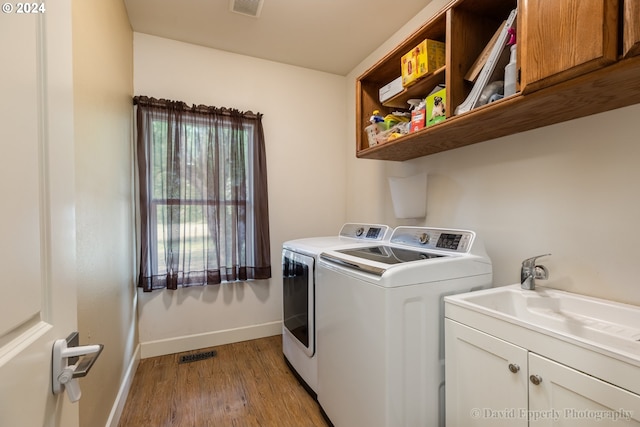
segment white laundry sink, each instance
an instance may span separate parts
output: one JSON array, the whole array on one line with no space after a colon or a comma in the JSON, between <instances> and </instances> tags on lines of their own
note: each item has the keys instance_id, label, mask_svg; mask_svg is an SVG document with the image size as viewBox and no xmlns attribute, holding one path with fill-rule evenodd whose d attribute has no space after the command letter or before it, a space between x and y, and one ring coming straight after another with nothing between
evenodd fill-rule
<instances>
[{"instance_id":1,"label":"white laundry sink","mask_svg":"<svg viewBox=\"0 0 640 427\"><path fill-rule=\"evenodd\" d=\"M523 290L519 285L501 287L447 297L449 303L531 329L569 338L633 355L640 359L640 307L580 295L538 286L537 290Z\"/></svg>"}]
</instances>

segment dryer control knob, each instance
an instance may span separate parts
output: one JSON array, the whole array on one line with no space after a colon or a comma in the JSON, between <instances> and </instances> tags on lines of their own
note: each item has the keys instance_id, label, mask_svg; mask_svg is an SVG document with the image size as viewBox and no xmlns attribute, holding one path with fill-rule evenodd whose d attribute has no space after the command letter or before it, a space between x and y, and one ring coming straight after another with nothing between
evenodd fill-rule
<instances>
[{"instance_id":1,"label":"dryer control knob","mask_svg":"<svg viewBox=\"0 0 640 427\"><path fill-rule=\"evenodd\" d=\"M424 233L420 235L418 241L419 239L419 243L423 244L427 244L428 243L430 238L428 234L426 233Z\"/></svg>"},{"instance_id":2,"label":"dryer control knob","mask_svg":"<svg viewBox=\"0 0 640 427\"><path fill-rule=\"evenodd\" d=\"M364 228L362 227L361 227L357 229L355 233L358 237L362 236L364 232Z\"/></svg>"}]
</instances>

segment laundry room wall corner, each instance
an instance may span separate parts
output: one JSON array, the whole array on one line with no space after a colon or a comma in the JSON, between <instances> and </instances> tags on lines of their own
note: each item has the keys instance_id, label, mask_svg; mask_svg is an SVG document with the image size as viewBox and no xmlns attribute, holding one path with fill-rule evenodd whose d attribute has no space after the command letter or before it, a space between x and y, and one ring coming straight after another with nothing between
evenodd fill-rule
<instances>
[{"instance_id":1,"label":"laundry room wall corner","mask_svg":"<svg viewBox=\"0 0 640 427\"><path fill-rule=\"evenodd\" d=\"M635 244L640 238L640 229L634 225L640 214L640 199L631 195L629 183L640 182L640 171L633 162L640 157L640 145L636 142L640 129L640 104L504 137L408 161L397 162L357 159L355 155L355 132L351 132L345 151L348 156L347 218L397 225L386 189L386 179L390 176L409 176L420 170L428 172L427 215L423 225L474 229L482 238L494 266L494 286L518 283L520 263L526 258L541 253L554 253L545 264L551 272L546 286L622 302L640 304L640 294L632 288L635 281ZM349 127L355 129L355 79L397 45L443 6L443 2L433 1L419 15L419 20L412 20L349 74ZM597 239L608 236L623 236L603 251Z\"/></svg>"},{"instance_id":2,"label":"laundry room wall corner","mask_svg":"<svg viewBox=\"0 0 640 427\"><path fill-rule=\"evenodd\" d=\"M281 333L282 304L281 252L283 241L315 235L332 235L344 223L346 207L346 159L343 155L346 115L345 77L258 59L134 32L134 88L136 94L183 101L183 102L249 110L263 114L268 178L272 278L268 280L243 283L225 283L200 289L161 290L148 293L139 292L139 331L144 355L165 351L180 351L188 347L198 348L229 339L236 340L256 338Z\"/></svg>"}]
</instances>

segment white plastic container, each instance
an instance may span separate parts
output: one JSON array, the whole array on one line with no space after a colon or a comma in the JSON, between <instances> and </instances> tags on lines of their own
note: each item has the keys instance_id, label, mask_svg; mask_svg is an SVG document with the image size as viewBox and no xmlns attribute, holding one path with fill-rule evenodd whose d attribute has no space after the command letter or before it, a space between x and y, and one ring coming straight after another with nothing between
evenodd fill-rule
<instances>
[{"instance_id":1,"label":"white plastic container","mask_svg":"<svg viewBox=\"0 0 640 427\"><path fill-rule=\"evenodd\" d=\"M510 59L509 63L505 66L504 89L504 97L512 95L516 93L517 61L517 51L516 44L512 44L510 50Z\"/></svg>"}]
</instances>

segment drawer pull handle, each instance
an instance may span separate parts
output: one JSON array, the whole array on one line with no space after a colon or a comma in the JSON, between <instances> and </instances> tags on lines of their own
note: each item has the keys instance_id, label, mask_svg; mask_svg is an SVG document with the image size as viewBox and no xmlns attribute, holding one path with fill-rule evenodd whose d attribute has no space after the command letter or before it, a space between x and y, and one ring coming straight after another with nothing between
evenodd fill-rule
<instances>
[{"instance_id":1,"label":"drawer pull handle","mask_svg":"<svg viewBox=\"0 0 640 427\"><path fill-rule=\"evenodd\" d=\"M536 375L532 375L530 376L530 380L534 385L538 385L542 382L542 378L540 376Z\"/></svg>"},{"instance_id":2,"label":"drawer pull handle","mask_svg":"<svg viewBox=\"0 0 640 427\"><path fill-rule=\"evenodd\" d=\"M515 374L515 373L519 372L520 368L519 365L511 363L508 366L508 367L510 371L511 372Z\"/></svg>"}]
</instances>

